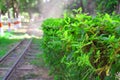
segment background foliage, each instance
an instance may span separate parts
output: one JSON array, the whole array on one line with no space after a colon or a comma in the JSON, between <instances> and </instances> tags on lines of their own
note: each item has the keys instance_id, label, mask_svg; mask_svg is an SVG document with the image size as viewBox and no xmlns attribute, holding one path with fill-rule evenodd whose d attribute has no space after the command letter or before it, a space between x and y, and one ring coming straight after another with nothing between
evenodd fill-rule
<instances>
[{"instance_id":1,"label":"background foliage","mask_svg":"<svg viewBox=\"0 0 120 80\"><path fill-rule=\"evenodd\" d=\"M108 13L113 13L111 12L116 11L117 7L118 3L119 5L119 0L96 0L97 6L98 4L97 9L98 11L103 13L107 12Z\"/></svg>"}]
</instances>

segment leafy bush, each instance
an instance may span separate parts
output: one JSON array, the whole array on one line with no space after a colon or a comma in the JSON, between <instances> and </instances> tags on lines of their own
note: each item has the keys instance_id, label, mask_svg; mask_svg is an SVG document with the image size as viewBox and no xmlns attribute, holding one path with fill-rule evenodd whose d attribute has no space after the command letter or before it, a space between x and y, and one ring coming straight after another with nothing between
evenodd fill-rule
<instances>
[{"instance_id":1,"label":"leafy bush","mask_svg":"<svg viewBox=\"0 0 120 80\"><path fill-rule=\"evenodd\" d=\"M120 16L112 14L111 16L107 14L103 15L99 14L93 17L86 14L84 14L78 13L78 14L70 16L65 15L64 18L58 19L53 19L51 18L44 21L42 25L44 33L43 39L43 43L42 43L44 51L44 57L46 62L49 66L51 71L51 73L55 75L55 80L103 80L114 80L116 79L116 75L120 70L120 37L119 39L120 33L120 25L119 20L120 22Z\"/></svg>"}]
</instances>

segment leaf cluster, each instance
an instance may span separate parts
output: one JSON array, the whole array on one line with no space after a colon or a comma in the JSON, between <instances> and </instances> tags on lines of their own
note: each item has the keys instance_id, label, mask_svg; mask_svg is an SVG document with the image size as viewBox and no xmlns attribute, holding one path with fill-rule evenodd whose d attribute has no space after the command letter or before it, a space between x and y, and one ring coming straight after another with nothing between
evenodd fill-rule
<instances>
[{"instance_id":1,"label":"leaf cluster","mask_svg":"<svg viewBox=\"0 0 120 80\"><path fill-rule=\"evenodd\" d=\"M119 20L120 22L120 16L118 15L111 15L111 16L107 14L98 14L95 16L90 16L86 14L78 13L72 16L64 15L64 18L58 19L53 19L51 18L44 21L42 25L44 33L43 40L43 44L42 42L43 47L44 57L46 62L49 66L50 67L51 73L55 75L55 80L107 80L109 79L116 80L116 74L120 71L119 66L120 68L120 37L119 39L120 33L120 25Z\"/></svg>"}]
</instances>

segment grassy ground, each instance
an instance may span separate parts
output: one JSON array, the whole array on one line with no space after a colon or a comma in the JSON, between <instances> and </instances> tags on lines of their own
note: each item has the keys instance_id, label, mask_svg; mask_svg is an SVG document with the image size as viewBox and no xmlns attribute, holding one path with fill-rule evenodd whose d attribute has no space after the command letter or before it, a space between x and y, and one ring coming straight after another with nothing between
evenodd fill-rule
<instances>
[{"instance_id":1,"label":"grassy ground","mask_svg":"<svg viewBox=\"0 0 120 80\"><path fill-rule=\"evenodd\" d=\"M41 39L33 39L33 44L39 46L37 48L38 52L36 56L36 59L35 59L31 62L32 64L37 66L38 67L45 67L44 59L42 58L44 58L42 53L41 44Z\"/></svg>"},{"instance_id":2,"label":"grassy ground","mask_svg":"<svg viewBox=\"0 0 120 80\"><path fill-rule=\"evenodd\" d=\"M50 74L49 69L49 68L46 64L44 60L44 56L42 52L41 43L41 39L33 39L33 44L35 45L34 49L35 48L34 50L36 50L36 54L37 52L36 57L33 61L32 59L31 64L35 66L36 66L38 72L38 76L44 79L45 80L53 80L53 75ZM41 79L40 78L40 80L41 80Z\"/></svg>"},{"instance_id":3,"label":"grassy ground","mask_svg":"<svg viewBox=\"0 0 120 80\"><path fill-rule=\"evenodd\" d=\"M0 36L0 57L1 57L6 54L6 52L12 48L15 44L16 43L20 40L18 39L11 39L9 38L13 35L10 33L5 33L4 36Z\"/></svg>"},{"instance_id":4,"label":"grassy ground","mask_svg":"<svg viewBox=\"0 0 120 80\"><path fill-rule=\"evenodd\" d=\"M7 31L7 29L4 29L5 33L4 31L4 35L2 35L2 37L0 33L0 57L3 57L1 56L5 55L5 53L9 50L18 42L22 39L25 38L30 38L33 36L28 36L30 35L26 34L26 29L22 28L24 29L20 28L22 29L13 30L10 32Z\"/></svg>"}]
</instances>

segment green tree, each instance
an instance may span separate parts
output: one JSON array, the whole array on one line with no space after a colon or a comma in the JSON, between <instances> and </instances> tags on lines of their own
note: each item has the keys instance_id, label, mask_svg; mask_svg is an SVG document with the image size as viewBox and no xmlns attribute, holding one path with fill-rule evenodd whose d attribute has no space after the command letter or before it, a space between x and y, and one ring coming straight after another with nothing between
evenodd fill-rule
<instances>
[{"instance_id":1,"label":"green tree","mask_svg":"<svg viewBox=\"0 0 120 80\"><path fill-rule=\"evenodd\" d=\"M1 14L5 14L7 10L6 5L5 6L6 2L4 0L0 0L0 12Z\"/></svg>"},{"instance_id":2,"label":"green tree","mask_svg":"<svg viewBox=\"0 0 120 80\"><path fill-rule=\"evenodd\" d=\"M31 19L32 15L32 12L39 12L37 4L38 5L40 2L40 0L18 0L19 4L20 8L19 6L21 12L28 12Z\"/></svg>"},{"instance_id":3,"label":"green tree","mask_svg":"<svg viewBox=\"0 0 120 80\"><path fill-rule=\"evenodd\" d=\"M120 0L96 0L96 4L97 8L98 11L103 13L107 12L108 13L112 13L112 12L117 10L117 6L120 4Z\"/></svg>"}]
</instances>

